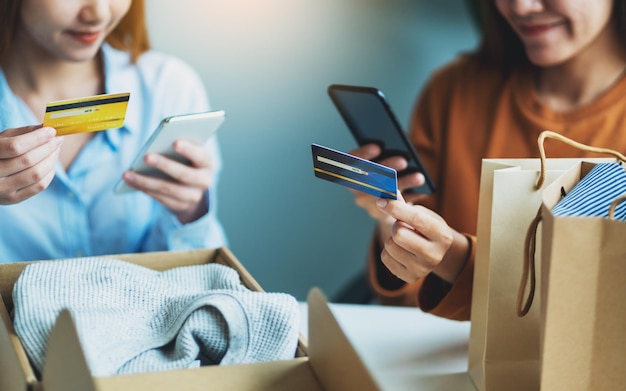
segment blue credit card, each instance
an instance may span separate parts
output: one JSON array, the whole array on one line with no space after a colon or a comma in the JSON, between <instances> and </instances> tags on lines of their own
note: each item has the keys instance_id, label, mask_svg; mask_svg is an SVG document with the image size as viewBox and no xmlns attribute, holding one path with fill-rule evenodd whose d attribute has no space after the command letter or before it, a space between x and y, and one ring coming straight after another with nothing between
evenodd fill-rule
<instances>
[{"instance_id":1,"label":"blue credit card","mask_svg":"<svg viewBox=\"0 0 626 391\"><path fill-rule=\"evenodd\" d=\"M311 144L312 150L314 172L316 177L382 198L391 199L397 199L397 174L396 170L390 168L374 162L316 144Z\"/></svg>"}]
</instances>

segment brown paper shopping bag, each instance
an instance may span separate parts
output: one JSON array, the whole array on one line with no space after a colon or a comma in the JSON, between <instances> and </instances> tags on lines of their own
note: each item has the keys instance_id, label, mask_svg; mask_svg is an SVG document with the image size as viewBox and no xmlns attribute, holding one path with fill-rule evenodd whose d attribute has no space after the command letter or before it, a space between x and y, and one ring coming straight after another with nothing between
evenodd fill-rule
<instances>
[{"instance_id":1,"label":"brown paper shopping bag","mask_svg":"<svg viewBox=\"0 0 626 391\"><path fill-rule=\"evenodd\" d=\"M516 310L519 285L523 267L526 233L540 206L542 193L536 186L538 178L543 171L543 183L547 184L564 174L568 169L581 162L581 158L561 159L545 159L545 169L541 170L542 159L484 159L482 166L478 214L477 243L472 303L468 364L469 375L479 391L531 391L540 389L540 315L538 306L534 306L523 319L519 317ZM613 160L604 158L586 160L600 162ZM543 146L543 137L538 141Z\"/></svg>"},{"instance_id":2,"label":"brown paper shopping bag","mask_svg":"<svg viewBox=\"0 0 626 391\"><path fill-rule=\"evenodd\" d=\"M561 187L570 188L573 175L565 175L544 191L542 238L541 272L545 277L542 286L541 317L543 321L541 380L542 390L594 391L599 390L624 390L626 386L626 310L626 222L605 218L553 216L550 210L558 200ZM576 167L571 170L580 177L581 167Z\"/></svg>"},{"instance_id":3,"label":"brown paper shopping bag","mask_svg":"<svg viewBox=\"0 0 626 391\"><path fill-rule=\"evenodd\" d=\"M482 165L478 214L477 243L472 303L468 364L469 375L479 391L530 391L539 389L539 309L534 309L524 318L518 318L515 308L524 252L524 240L528 226L536 214L541 202L541 192L536 190L535 186L540 169L540 159L484 159ZM581 159L548 159L546 175L548 182L560 176L570 167L578 163Z\"/></svg>"},{"instance_id":4,"label":"brown paper shopping bag","mask_svg":"<svg viewBox=\"0 0 626 391\"><path fill-rule=\"evenodd\" d=\"M623 368L626 360L626 222L614 220L610 215L618 203L626 200L624 196L616 198L611 206L608 218L600 217L562 216L554 215L552 209L596 164L591 162L581 161L551 183L542 193L542 203L540 212L530 230L531 235L541 219L541 273L540 305L534 304L531 309L540 307L541 333L541 390L593 391L600 390L622 390L626 388L626 372ZM533 276L532 250L526 260L524 275ZM614 152L619 160L626 161L624 155ZM520 299L524 293L520 289ZM530 300L524 308L529 308Z\"/></svg>"}]
</instances>

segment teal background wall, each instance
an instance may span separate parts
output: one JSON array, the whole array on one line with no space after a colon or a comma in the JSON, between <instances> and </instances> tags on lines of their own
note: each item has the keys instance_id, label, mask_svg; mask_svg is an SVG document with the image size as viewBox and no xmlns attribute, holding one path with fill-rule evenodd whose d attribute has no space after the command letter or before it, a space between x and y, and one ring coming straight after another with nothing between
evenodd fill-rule
<instances>
[{"instance_id":1,"label":"teal background wall","mask_svg":"<svg viewBox=\"0 0 626 391\"><path fill-rule=\"evenodd\" d=\"M475 48L479 36L465 2L458 0L179 0L174 1L148 1L148 23L154 48L174 54L190 63L200 74L208 90L213 108L227 111L227 120L218 132L225 165L220 185L219 215L227 231L232 251L266 290L288 292L303 300L311 286L319 286L332 300L346 284L363 270L368 242L374 223L354 202L348 190L313 177L310 143L318 143L347 152L356 145L326 94L326 87L333 83L375 86L384 91L406 129L411 108L428 75L436 68L463 52Z\"/></svg>"}]
</instances>

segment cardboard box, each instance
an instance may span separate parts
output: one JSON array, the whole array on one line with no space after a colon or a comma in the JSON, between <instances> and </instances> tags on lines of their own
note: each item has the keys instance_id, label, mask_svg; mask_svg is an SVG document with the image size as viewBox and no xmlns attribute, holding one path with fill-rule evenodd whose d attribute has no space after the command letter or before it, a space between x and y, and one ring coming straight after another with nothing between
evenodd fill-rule
<instances>
[{"instance_id":1,"label":"cardboard box","mask_svg":"<svg viewBox=\"0 0 626 391\"><path fill-rule=\"evenodd\" d=\"M9 315L13 308L12 289L21 272L29 263L25 262L0 265L0 390L5 391L118 391L142 390L167 391L173 390L188 391L224 390L239 391L289 390L316 391L375 390L379 388L342 331L332 313L322 292L315 288L308 294L309 343L301 336L294 359L251 364L205 366L200 368L93 378L89 372L71 315L65 310L58 318L49 338L42 380L38 380L14 329ZM109 257L121 259L157 270L164 270L179 266L203 264L215 262L232 267L238 271L242 283L251 290L264 291L261 287L226 247L213 250L192 250L188 251L114 255Z\"/></svg>"}]
</instances>

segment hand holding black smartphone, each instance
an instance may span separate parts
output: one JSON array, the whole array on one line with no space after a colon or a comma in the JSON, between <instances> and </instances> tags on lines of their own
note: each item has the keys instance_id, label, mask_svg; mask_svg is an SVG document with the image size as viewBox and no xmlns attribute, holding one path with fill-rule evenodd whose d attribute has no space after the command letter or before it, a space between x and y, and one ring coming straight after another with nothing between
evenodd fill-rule
<instances>
[{"instance_id":1,"label":"hand holding black smartphone","mask_svg":"<svg viewBox=\"0 0 626 391\"><path fill-rule=\"evenodd\" d=\"M338 110L349 129L360 146L372 143L379 145L382 152L376 160L377 162L390 156L402 156L409 162L407 168L397 173L399 177L408 173L421 172L425 178L425 183L421 186L410 189L407 192L423 194L431 194L436 190L433 182L412 145L409 141L383 93L374 87L353 86L334 84L328 87L328 93L332 101Z\"/></svg>"}]
</instances>

